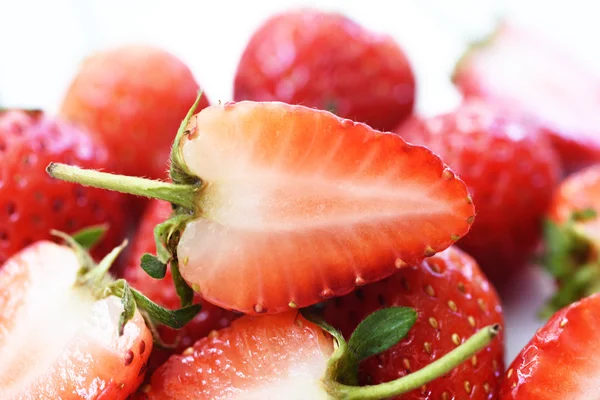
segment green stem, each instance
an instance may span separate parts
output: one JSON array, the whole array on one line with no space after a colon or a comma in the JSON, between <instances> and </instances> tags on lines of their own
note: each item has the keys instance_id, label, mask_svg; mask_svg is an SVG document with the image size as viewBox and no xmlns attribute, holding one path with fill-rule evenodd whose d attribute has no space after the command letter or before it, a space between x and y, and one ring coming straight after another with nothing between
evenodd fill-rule
<instances>
[{"instance_id":1,"label":"green stem","mask_svg":"<svg viewBox=\"0 0 600 400\"><path fill-rule=\"evenodd\" d=\"M484 348L496 337L500 330L500 325L492 325L484 328L479 331L460 346L444 356L425 367L415 372L393 381L376 385L359 387L355 386L349 386L336 382L330 382L327 384L330 394L334 399L353 400L377 400L389 398L403 394L419 388L424 385L446 374Z\"/></svg>"},{"instance_id":2,"label":"green stem","mask_svg":"<svg viewBox=\"0 0 600 400\"><path fill-rule=\"evenodd\" d=\"M94 170L82 169L77 167L59 163L50 163L46 170L51 177L88 186L106 189L141 196L164 200L175 204L190 210L194 210L196 193L200 186L196 185L177 184L159 181L136 177L117 175Z\"/></svg>"}]
</instances>

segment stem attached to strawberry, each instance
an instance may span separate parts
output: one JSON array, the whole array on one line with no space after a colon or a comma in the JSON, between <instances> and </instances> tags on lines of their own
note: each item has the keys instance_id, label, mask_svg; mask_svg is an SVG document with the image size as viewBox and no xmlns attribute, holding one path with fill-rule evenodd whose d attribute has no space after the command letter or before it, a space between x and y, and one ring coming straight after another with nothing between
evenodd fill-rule
<instances>
[{"instance_id":1,"label":"stem attached to strawberry","mask_svg":"<svg viewBox=\"0 0 600 400\"><path fill-rule=\"evenodd\" d=\"M139 196L164 200L190 210L195 209L195 202L196 192L202 188L196 185L171 183L143 178L118 175L94 170L85 169L60 163L50 163L46 169L47 173L54 178L87 186L106 189Z\"/></svg>"},{"instance_id":2,"label":"stem attached to strawberry","mask_svg":"<svg viewBox=\"0 0 600 400\"><path fill-rule=\"evenodd\" d=\"M327 383L328 390L331 396L336 399L353 400L373 400L384 399L398 396L419 388L424 385L446 374L470 358L475 354L489 345L492 340L497 336L500 330L500 325L491 325L480 330L460 346L444 356L425 367L415 372L393 381L376 385L368 386L349 386L335 381Z\"/></svg>"}]
</instances>

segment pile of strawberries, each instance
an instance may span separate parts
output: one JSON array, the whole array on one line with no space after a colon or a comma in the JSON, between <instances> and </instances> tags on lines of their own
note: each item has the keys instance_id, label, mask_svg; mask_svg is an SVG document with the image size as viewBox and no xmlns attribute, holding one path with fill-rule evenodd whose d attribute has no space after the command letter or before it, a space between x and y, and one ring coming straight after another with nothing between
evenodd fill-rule
<instances>
[{"instance_id":1,"label":"pile of strawberries","mask_svg":"<svg viewBox=\"0 0 600 400\"><path fill-rule=\"evenodd\" d=\"M599 79L571 62L550 44L514 26L502 25L483 43L473 46L458 63L452 80L465 96L461 105L445 115L426 117L414 114L416 81L408 57L390 37L372 33L343 15L301 9L269 18L250 39L235 76L234 102L211 104L186 65L171 54L153 47L133 45L99 52L86 59L68 90L56 118L37 110L0 109L0 399L500 399L504 400L597 399L600 392L600 336L594 330L600 323L600 116ZM504 364L503 312L495 287L510 284L524 267L536 261L556 279L556 293L539 315L549 319L507 369Z\"/></svg>"}]
</instances>

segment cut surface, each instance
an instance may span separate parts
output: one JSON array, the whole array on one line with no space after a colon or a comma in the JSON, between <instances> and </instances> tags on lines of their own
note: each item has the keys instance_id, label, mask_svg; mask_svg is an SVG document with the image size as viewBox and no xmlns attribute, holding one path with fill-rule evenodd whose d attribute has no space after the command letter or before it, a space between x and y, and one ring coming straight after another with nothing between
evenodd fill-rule
<instances>
[{"instance_id":1,"label":"cut surface","mask_svg":"<svg viewBox=\"0 0 600 400\"><path fill-rule=\"evenodd\" d=\"M582 400L600 400L600 336L597 329L600 324L600 293L581 300L555 314L544 327L539 330L528 345L523 349L507 371L500 395L500 400Z\"/></svg>"},{"instance_id":2,"label":"cut surface","mask_svg":"<svg viewBox=\"0 0 600 400\"><path fill-rule=\"evenodd\" d=\"M470 51L458 65L454 78L456 83L467 96L479 96L509 103L522 109L537 119L547 131L568 170L573 171L591 163L600 162L600 115L597 110L600 106L600 79L592 73L579 65L569 60L569 57L531 33L516 27L507 25L502 27L485 44Z\"/></svg>"},{"instance_id":3,"label":"cut surface","mask_svg":"<svg viewBox=\"0 0 600 400\"><path fill-rule=\"evenodd\" d=\"M419 261L428 255L446 248L468 231L474 212L466 187L435 155L425 148L409 145L396 135L377 132L365 125L337 118L331 113L277 103L242 102L207 108L192 119L188 128L192 132L183 143L182 153L186 164L206 185L201 195L201 218L188 224L179 243L178 252L182 275L208 300L224 307L247 312L282 312L291 303L300 307L313 304L324 298L347 293L356 286L393 274L395 259L398 266Z\"/></svg>"},{"instance_id":4,"label":"cut surface","mask_svg":"<svg viewBox=\"0 0 600 400\"><path fill-rule=\"evenodd\" d=\"M29 399L53 398L70 399L95 399L99 398L124 399L134 390L144 375L145 363L152 349L152 339L139 312L125 327L124 336L118 337L118 321L123 308L118 298L110 297L96 301L87 288L74 286L79 264L76 256L69 248L48 242L39 242L11 258L0 273L0 372L0 399L20 398Z\"/></svg>"},{"instance_id":5,"label":"cut surface","mask_svg":"<svg viewBox=\"0 0 600 400\"><path fill-rule=\"evenodd\" d=\"M320 382L324 376L328 360L333 352L333 339L318 327L307 321L297 311L280 314L258 317L246 316L234 321L231 326L202 339L181 355L171 357L152 377L150 385L144 388L147 398L157 400L193 399L198 400L244 399L253 400L287 399L298 400L307 399L324 400L328 398Z\"/></svg>"}]
</instances>

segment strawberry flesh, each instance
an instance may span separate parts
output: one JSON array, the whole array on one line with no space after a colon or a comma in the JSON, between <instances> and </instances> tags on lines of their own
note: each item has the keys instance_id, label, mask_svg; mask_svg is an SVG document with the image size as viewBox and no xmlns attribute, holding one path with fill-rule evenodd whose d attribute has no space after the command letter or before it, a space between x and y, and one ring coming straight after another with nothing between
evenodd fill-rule
<instances>
[{"instance_id":1,"label":"strawberry flesh","mask_svg":"<svg viewBox=\"0 0 600 400\"><path fill-rule=\"evenodd\" d=\"M65 399L126 399L139 385L144 377L146 362L152 349L152 338L139 311L126 326L122 336L118 335L119 316L124 309L119 298L112 296L97 301L87 287L74 285L80 261L71 249L48 242L38 242L22 251L9 260L0 271L0 377L0 398Z\"/></svg>"},{"instance_id":2,"label":"strawberry flesh","mask_svg":"<svg viewBox=\"0 0 600 400\"><path fill-rule=\"evenodd\" d=\"M185 399L257 399L329 399L321 382L325 374L329 358L333 352L333 339L318 327L304 319L298 312L292 312L258 317L246 316L232 322L231 326L200 340L181 355L171 357L152 377L149 385L143 388L143 397L150 400Z\"/></svg>"},{"instance_id":3,"label":"strawberry flesh","mask_svg":"<svg viewBox=\"0 0 600 400\"><path fill-rule=\"evenodd\" d=\"M304 307L333 296L346 294L357 286L389 276L399 267L419 262L426 256L445 249L468 232L474 211L466 186L428 149L408 144L396 135L377 132L363 124L337 118L332 113L278 103L242 102L207 108L191 119L181 146L183 160L192 173L204 181L197 203L199 218L188 223L180 239L177 252L183 277L203 297L214 304L248 313L281 312L292 307Z\"/></svg>"}]
</instances>

